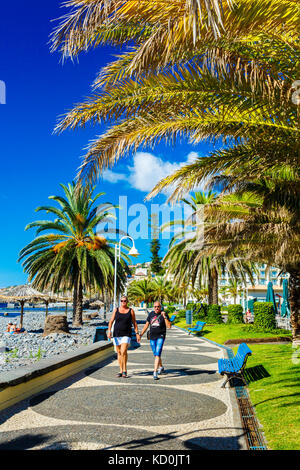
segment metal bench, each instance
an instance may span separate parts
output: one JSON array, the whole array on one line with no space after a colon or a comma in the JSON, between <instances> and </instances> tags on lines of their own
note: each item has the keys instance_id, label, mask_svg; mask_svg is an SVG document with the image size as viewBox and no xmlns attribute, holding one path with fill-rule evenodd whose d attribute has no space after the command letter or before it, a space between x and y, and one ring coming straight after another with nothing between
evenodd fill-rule
<instances>
[{"instance_id":1,"label":"metal bench","mask_svg":"<svg viewBox=\"0 0 300 470\"><path fill-rule=\"evenodd\" d=\"M234 358L230 359L218 359L218 368L219 374L228 376L224 382L221 387L224 388L227 382L230 381L233 377L240 378L247 386L247 384L243 376L243 372L247 361L248 356L252 355L252 352L246 343L241 343L238 348L238 350Z\"/></svg>"},{"instance_id":2,"label":"metal bench","mask_svg":"<svg viewBox=\"0 0 300 470\"><path fill-rule=\"evenodd\" d=\"M206 323L207 322L197 321L195 327L191 328L188 328L189 334L191 334L191 332L201 332L203 328Z\"/></svg>"}]
</instances>

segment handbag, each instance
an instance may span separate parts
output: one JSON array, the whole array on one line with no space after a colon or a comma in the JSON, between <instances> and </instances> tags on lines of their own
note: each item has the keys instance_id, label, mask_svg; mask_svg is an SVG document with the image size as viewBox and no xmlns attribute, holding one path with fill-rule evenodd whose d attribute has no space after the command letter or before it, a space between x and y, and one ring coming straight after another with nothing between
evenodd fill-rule
<instances>
[{"instance_id":1,"label":"handbag","mask_svg":"<svg viewBox=\"0 0 300 470\"><path fill-rule=\"evenodd\" d=\"M154 323L155 320L160 319L158 318L162 315L160 313L159 316L154 318L152 322L150 323L150 327L148 331L147 332L147 340L150 340L150 331L152 323Z\"/></svg>"}]
</instances>

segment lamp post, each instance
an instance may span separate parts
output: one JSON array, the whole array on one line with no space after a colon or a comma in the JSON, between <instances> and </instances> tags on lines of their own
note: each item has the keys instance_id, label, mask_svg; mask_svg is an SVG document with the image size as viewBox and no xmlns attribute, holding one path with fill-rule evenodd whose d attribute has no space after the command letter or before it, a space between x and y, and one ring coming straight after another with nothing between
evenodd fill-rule
<instances>
[{"instance_id":1,"label":"lamp post","mask_svg":"<svg viewBox=\"0 0 300 470\"><path fill-rule=\"evenodd\" d=\"M116 308L117 304L116 303L117 280L117 258L120 262L121 254L121 242L126 238L130 238L133 244L133 245L128 254L130 256L136 257L140 255L135 247L134 240L132 237L128 236L123 236L120 240L118 244L115 245L115 256L114 277L114 299L113 308Z\"/></svg>"}]
</instances>

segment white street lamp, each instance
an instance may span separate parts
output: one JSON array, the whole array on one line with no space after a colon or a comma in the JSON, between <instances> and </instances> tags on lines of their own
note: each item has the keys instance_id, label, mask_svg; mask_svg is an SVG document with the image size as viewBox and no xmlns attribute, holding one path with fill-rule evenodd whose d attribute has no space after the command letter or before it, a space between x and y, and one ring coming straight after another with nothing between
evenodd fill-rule
<instances>
[{"instance_id":1,"label":"white street lamp","mask_svg":"<svg viewBox=\"0 0 300 470\"><path fill-rule=\"evenodd\" d=\"M123 239L128 238L132 240L133 245L128 254L129 255L135 257L139 256L139 254L136 248L135 247L134 240L132 237L128 236L123 236L120 240L118 244L115 245L115 257L114 278L114 299L113 308L117 307L116 301L117 281L117 258L120 262L121 254L121 243Z\"/></svg>"}]
</instances>

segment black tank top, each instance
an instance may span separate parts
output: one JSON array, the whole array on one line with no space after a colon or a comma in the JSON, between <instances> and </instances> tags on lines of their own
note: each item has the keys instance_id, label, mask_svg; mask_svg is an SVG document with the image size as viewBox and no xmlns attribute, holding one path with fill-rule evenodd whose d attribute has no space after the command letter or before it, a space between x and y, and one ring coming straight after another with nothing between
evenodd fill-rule
<instances>
[{"instance_id":1,"label":"black tank top","mask_svg":"<svg viewBox=\"0 0 300 470\"><path fill-rule=\"evenodd\" d=\"M131 328L132 322L131 309L126 313L120 313L118 309L116 310L114 328L113 333L113 337L119 337L126 336L131 337L132 332Z\"/></svg>"}]
</instances>

